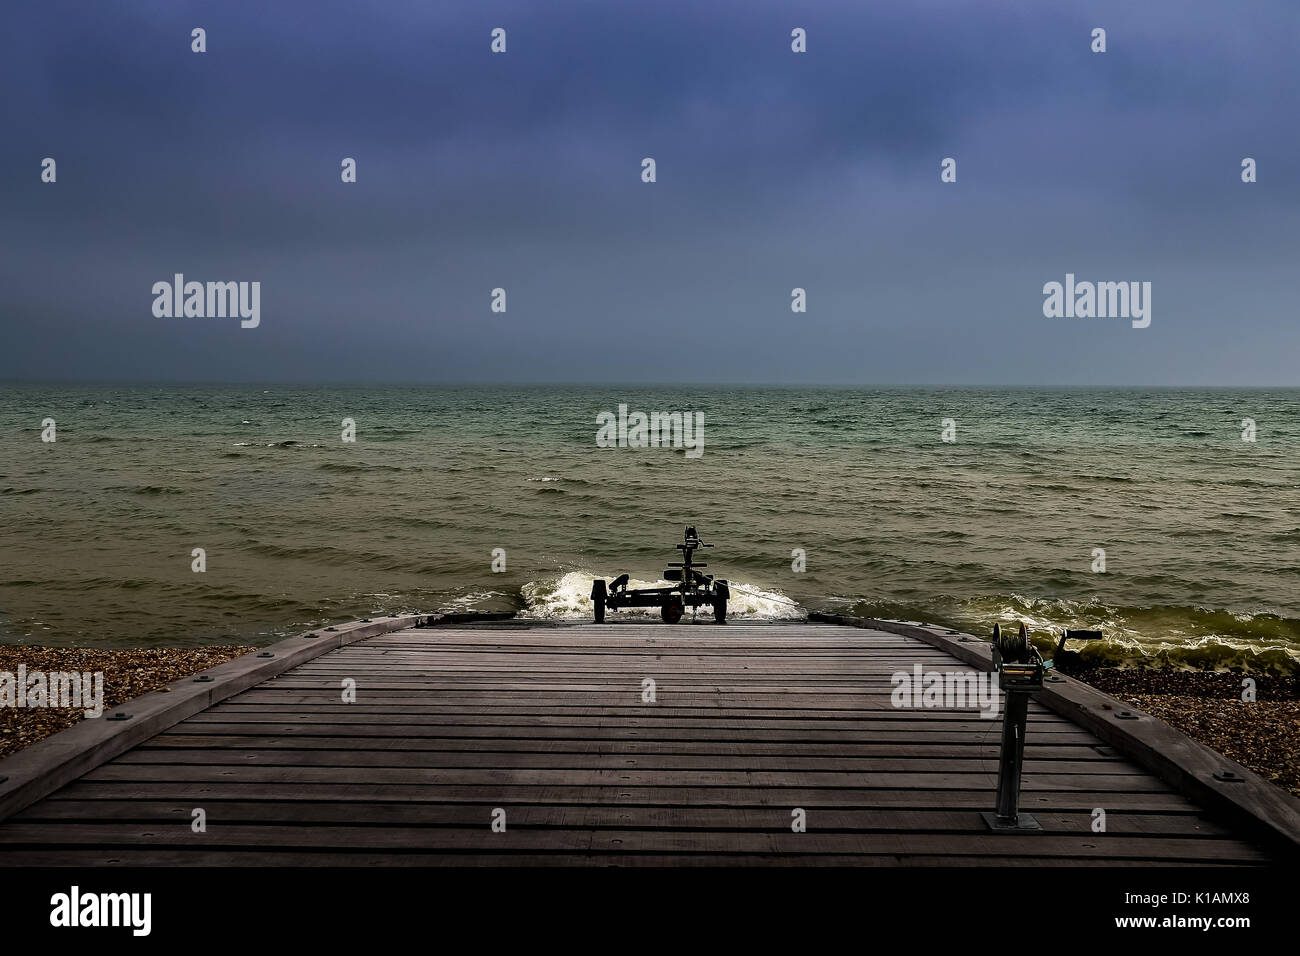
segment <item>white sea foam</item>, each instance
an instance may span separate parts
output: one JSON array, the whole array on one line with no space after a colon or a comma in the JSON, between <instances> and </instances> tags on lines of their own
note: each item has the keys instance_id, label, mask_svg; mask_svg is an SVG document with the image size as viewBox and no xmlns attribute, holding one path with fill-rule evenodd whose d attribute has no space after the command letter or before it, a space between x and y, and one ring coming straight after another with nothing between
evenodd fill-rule
<instances>
[{"instance_id":1,"label":"white sea foam","mask_svg":"<svg viewBox=\"0 0 1300 956\"><path fill-rule=\"evenodd\" d=\"M557 579L529 582L520 589L526 605L520 612L520 617L549 619L562 618L592 618L591 588L594 576L586 572L572 571ZM781 593L740 582L731 582L731 596L728 602L728 618L751 620L803 620L808 613ZM629 618L644 617L658 619L660 612L657 607L623 609L610 614ZM629 588L664 587L671 583L663 580L651 581L632 578ZM711 611L705 607L700 613L711 616Z\"/></svg>"},{"instance_id":2,"label":"white sea foam","mask_svg":"<svg viewBox=\"0 0 1300 956\"><path fill-rule=\"evenodd\" d=\"M507 597L501 591L486 590L482 591L468 592L464 594L444 600L439 609L444 612L455 612L479 609L482 605L493 600Z\"/></svg>"}]
</instances>

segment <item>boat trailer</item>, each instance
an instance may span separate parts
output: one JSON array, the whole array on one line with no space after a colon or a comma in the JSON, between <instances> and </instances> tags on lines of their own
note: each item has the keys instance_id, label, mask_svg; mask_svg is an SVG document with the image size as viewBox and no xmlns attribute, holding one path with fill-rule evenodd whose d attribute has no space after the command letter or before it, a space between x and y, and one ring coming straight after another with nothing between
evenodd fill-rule
<instances>
[{"instance_id":1,"label":"boat trailer","mask_svg":"<svg viewBox=\"0 0 1300 956\"><path fill-rule=\"evenodd\" d=\"M684 554L682 562L670 562L663 576L665 580L679 583L665 587L628 589L630 577L626 572L608 583L602 579L593 580L591 595L596 623L604 623L607 608L613 610L629 607L660 607L663 622L674 624L681 620L686 607L695 608L706 605L712 608L715 622L721 624L726 622L727 604L730 593L727 581L699 572L708 565L694 563L693 556L697 549L714 547L701 541L694 526L686 526L683 542L674 546Z\"/></svg>"}]
</instances>

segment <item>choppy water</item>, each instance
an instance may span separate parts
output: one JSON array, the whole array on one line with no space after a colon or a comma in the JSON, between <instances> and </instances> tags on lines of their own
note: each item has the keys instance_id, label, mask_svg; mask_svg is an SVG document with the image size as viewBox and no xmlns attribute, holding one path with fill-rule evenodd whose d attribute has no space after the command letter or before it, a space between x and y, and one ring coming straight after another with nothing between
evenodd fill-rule
<instances>
[{"instance_id":1,"label":"choppy water","mask_svg":"<svg viewBox=\"0 0 1300 956\"><path fill-rule=\"evenodd\" d=\"M657 580L687 522L718 546L706 555L711 569L738 584L732 616L778 617L809 608L946 623L985 633L995 620L1026 619L1044 636L1063 625L1105 628L1110 657L1158 656L1189 665L1295 666L1300 652L1300 390L761 389L747 388L256 388L0 387L0 641L108 646L264 641L328 621L399 610L506 609L542 616L586 616L590 578L628 571L645 582ZM705 453L695 460L676 449L596 448L596 415L624 403L634 411L701 411L705 417ZM340 441L342 418L356 419L357 443ZM957 442L939 441L944 417L957 420ZM207 572L191 572L191 550L206 548ZM41 420L57 421L57 442L41 442ZM1259 426L1255 444L1241 441L1243 417ZM507 571L492 573L492 549L505 548ZM807 550L807 572L791 571L794 548ZM1106 573L1092 573L1094 547L1106 549Z\"/></svg>"}]
</instances>

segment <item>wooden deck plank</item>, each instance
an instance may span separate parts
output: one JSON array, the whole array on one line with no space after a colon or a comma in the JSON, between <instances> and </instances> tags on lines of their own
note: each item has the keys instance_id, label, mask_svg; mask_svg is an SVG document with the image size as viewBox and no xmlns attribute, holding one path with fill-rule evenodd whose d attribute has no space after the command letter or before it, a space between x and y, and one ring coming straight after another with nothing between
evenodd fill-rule
<instances>
[{"instance_id":1,"label":"wooden deck plank","mask_svg":"<svg viewBox=\"0 0 1300 956\"><path fill-rule=\"evenodd\" d=\"M472 768L430 769L414 767L393 768L353 766L343 767L212 765L139 765L113 761L85 775L83 779L95 781L235 781L251 783L342 783L458 785L477 782L525 784L540 787L569 783L584 786L654 785L669 787L731 787L744 785L822 788L862 787L978 790L989 793L992 782L988 772L930 772L885 771L869 774L851 771L644 770L633 767L618 769L524 769ZM1095 793L1118 792L1152 792L1167 789L1161 782L1143 774L1055 774L1026 772L1021 791L1086 789Z\"/></svg>"},{"instance_id":2,"label":"wooden deck plank","mask_svg":"<svg viewBox=\"0 0 1300 956\"><path fill-rule=\"evenodd\" d=\"M940 759L971 758L997 759L997 743L975 741L959 744L901 742L887 743L851 741L844 742L748 740L736 737L726 741L699 739L682 741L629 738L624 734L606 733L601 736L585 737L497 738L487 742L478 737L420 737L394 736L367 738L367 751L503 752L673 754L703 755L745 753L760 756L829 756ZM354 750L356 738L347 736L243 735L207 735L172 731L157 736L134 752L170 751L200 748L215 750L250 748L277 750ZM1031 758L1098 762L1111 760L1083 742L1057 746L1045 745L1034 748Z\"/></svg>"},{"instance_id":3,"label":"wooden deck plank","mask_svg":"<svg viewBox=\"0 0 1300 956\"><path fill-rule=\"evenodd\" d=\"M1040 817L1044 833L990 834L977 811L992 809L1001 723L969 707L899 710L890 702L893 672L976 673L975 664L907 633L827 624L535 626L510 624L388 628L285 667L151 734L0 823L0 864L180 865L583 864L865 865L1114 864L1255 865L1271 854L1132 761L1103 748L1093 734L1035 702L1030 708L1022 807ZM808 832L791 832L790 813L797 806L808 811ZM208 813L208 832L195 834L188 825L195 806ZM507 809L506 833L489 828L492 808ZM641 680L656 679L656 701L641 701ZM357 703L344 703L340 683L356 680ZM1096 808L1107 811L1107 833L1091 832Z\"/></svg>"},{"instance_id":4,"label":"wooden deck plank","mask_svg":"<svg viewBox=\"0 0 1300 956\"><path fill-rule=\"evenodd\" d=\"M877 733L893 731L917 736L933 732L939 734L997 735L998 725L975 716L934 710L925 718L893 712L862 716L862 712L829 711L819 716L807 710L793 711L788 715L725 712L715 716L681 716L666 706L641 711L637 716L614 714L602 718L602 713L613 708L574 707L577 712L553 713L556 708L545 708L547 714L516 712L509 708L457 707L454 713L431 713L398 709L368 710L362 707L314 708L304 713L302 704L296 712L244 710L234 705L227 708L212 708L187 720L187 728L201 724L282 724L290 714L296 727L314 724L382 727L392 725L437 727L444 726L612 727L670 727L730 732L764 728L797 731L836 730L874 739ZM1036 734L1076 738L1082 731L1066 721L1046 718L1029 724ZM1088 737L1089 741L1100 744L1096 737Z\"/></svg>"},{"instance_id":5,"label":"wooden deck plank","mask_svg":"<svg viewBox=\"0 0 1300 956\"><path fill-rule=\"evenodd\" d=\"M48 797L49 802L64 799L183 799L189 801L264 800L373 802L378 795L388 802L476 803L526 805L540 802L591 805L715 806L733 808L772 806L836 807L852 809L893 808L953 808L977 811L988 808L988 790L905 790L846 788L713 787L559 786L541 787L509 784L447 785L391 784L379 790L368 784L323 784L157 781L79 781ZM1107 794L1106 807L1133 813L1164 812L1204 812L1178 793L1156 792ZM1043 791L1025 801L1025 808L1037 813L1070 810L1092 811L1097 805L1096 793L1075 791Z\"/></svg>"},{"instance_id":6,"label":"wooden deck plank","mask_svg":"<svg viewBox=\"0 0 1300 956\"><path fill-rule=\"evenodd\" d=\"M427 715L358 714L348 723L346 714L300 715L289 721L291 714L221 714L217 720L197 718L185 725L188 733L328 735L334 727L347 721L349 737L388 737L398 734L414 738L449 736L478 737L514 736L522 739L627 737L631 739L721 739L725 738L893 743L907 743L927 731L927 743L956 743L977 744L991 741L996 749L999 737L978 726L956 722L925 728L909 722L865 728L858 724L840 727L817 727L813 721L700 720L665 718L613 718L607 721L582 716L532 717L521 715L487 715L466 717L458 721L448 715ZM1036 734L1045 745L1083 744L1101 746L1095 739L1075 729L1046 727Z\"/></svg>"},{"instance_id":7,"label":"wooden deck plank","mask_svg":"<svg viewBox=\"0 0 1300 956\"><path fill-rule=\"evenodd\" d=\"M367 767L391 769L487 768L492 769L619 769L634 766L641 770L744 770L748 772L828 771L872 775L888 772L931 772L940 766L946 774L968 772L996 775L997 757L937 758L926 756L851 757L840 754L807 755L709 754L662 754L634 752L571 751L558 753L488 748L473 751L358 751L354 749L309 750L241 748L229 749L165 749L137 748L117 758L117 765L168 767L184 765L209 766L251 765L289 767ZM1080 761L1037 757L1026 761L1026 773L1146 776L1143 770L1122 760Z\"/></svg>"},{"instance_id":8,"label":"wooden deck plank","mask_svg":"<svg viewBox=\"0 0 1300 956\"><path fill-rule=\"evenodd\" d=\"M306 847L328 850L343 847L360 850L504 852L563 852L784 853L858 855L895 855L911 853L941 853L954 856L1007 852L1008 840L1001 834L906 832L823 832L811 827L805 834L774 828L769 831L594 830L584 825L568 828L510 828L494 833L485 825L469 828L435 827L309 825L311 826L214 824L204 833L194 834L184 820L170 828L122 822L86 824L63 821L48 824L14 821L0 829L0 846L116 846L238 848L261 846L271 850ZM1105 848L1099 855L1132 859L1192 859L1247 863L1268 862L1266 853L1235 840L1204 837L1124 835L1044 832L1016 843L1016 855L1028 858L1074 854Z\"/></svg>"},{"instance_id":9,"label":"wooden deck plank","mask_svg":"<svg viewBox=\"0 0 1300 956\"><path fill-rule=\"evenodd\" d=\"M617 829L723 830L786 830L790 814L787 807L731 807L550 804L512 806L509 817L514 826ZM485 817L485 803L364 803L255 800L231 800L213 804L211 814L224 825L238 823L348 824L364 818L369 825L440 826L480 827ZM190 820L191 804L154 800L50 800L15 815L14 820L30 823L62 821L105 822L119 819L170 826ZM889 808L860 809L835 807L818 810L811 819L821 831L861 830L882 831L969 832L969 810ZM1231 836L1231 830L1192 812L1113 813L1108 820L1108 833L1138 833L1146 835ZM1040 813L1044 827L1051 832L1083 833L1090 828L1091 814L1075 811Z\"/></svg>"},{"instance_id":10,"label":"wooden deck plank","mask_svg":"<svg viewBox=\"0 0 1300 956\"><path fill-rule=\"evenodd\" d=\"M693 867L822 866L845 867L955 867L1032 866L1075 867L1151 866L1149 858L1126 859L1103 855L1034 857L991 854L964 857L920 854L871 855L808 855L797 853L742 854L630 853L512 853L472 850L456 853L387 850L379 852L315 851L274 851L262 848L231 851L223 850L113 847L94 849L23 849L0 854L0 864L21 867L165 867L188 866L227 867L469 867L476 866L531 867L582 866ZM1195 859L1178 861L1178 867L1218 867L1255 864Z\"/></svg>"}]
</instances>

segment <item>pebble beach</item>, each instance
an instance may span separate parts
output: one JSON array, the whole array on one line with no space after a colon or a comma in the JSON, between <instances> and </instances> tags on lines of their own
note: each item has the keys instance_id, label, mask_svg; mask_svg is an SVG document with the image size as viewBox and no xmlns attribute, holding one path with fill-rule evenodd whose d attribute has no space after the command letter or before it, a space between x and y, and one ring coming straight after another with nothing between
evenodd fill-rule
<instances>
[{"instance_id":1,"label":"pebble beach","mask_svg":"<svg viewBox=\"0 0 1300 956\"><path fill-rule=\"evenodd\" d=\"M21 664L30 672L102 672L104 676L104 705L107 709L257 649L249 646L214 646L195 648L158 648L117 650L9 645L0 645L0 672L16 673ZM0 707L0 759L85 719L82 709L50 707L24 708Z\"/></svg>"},{"instance_id":2,"label":"pebble beach","mask_svg":"<svg viewBox=\"0 0 1300 956\"><path fill-rule=\"evenodd\" d=\"M1069 674L1169 724L1189 737L1244 765L1280 787L1300 797L1300 754L1295 743L1300 739L1300 678L1293 676L1248 675L1232 671L1214 672L1148 668L1090 668ZM1254 681L1254 701L1243 700L1243 679Z\"/></svg>"}]
</instances>

